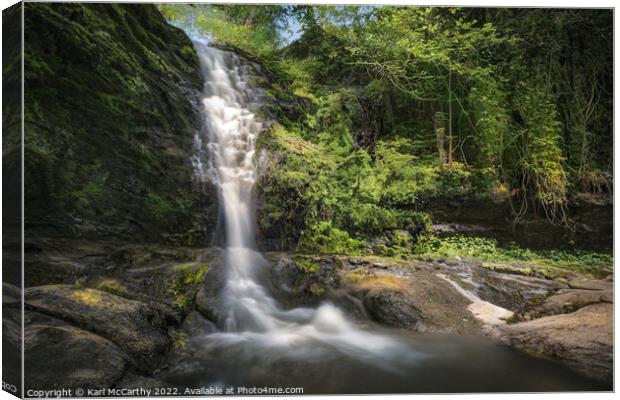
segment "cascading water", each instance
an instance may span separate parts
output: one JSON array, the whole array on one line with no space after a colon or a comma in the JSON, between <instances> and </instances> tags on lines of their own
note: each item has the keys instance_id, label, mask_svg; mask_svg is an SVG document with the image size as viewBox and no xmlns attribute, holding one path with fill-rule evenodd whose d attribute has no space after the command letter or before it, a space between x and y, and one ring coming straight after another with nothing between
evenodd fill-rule
<instances>
[{"instance_id":1,"label":"cascading water","mask_svg":"<svg viewBox=\"0 0 620 400\"><path fill-rule=\"evenodd\" d=\"M255 172L253 162L256 138L265 125L252 110L261 107L262 90L249 86L249 66L242 64L236 55L197 42L196 46L205 80L203 102L209 140L210 158L213 175L220 189L220 202L225 224L226 238L225 263L227 273L225 286L221 295L224 310L223 332L210 335L212 343L220 344L252 341L260 347L278 347L292 351L304 351L302 346L312 344L316 356L317 342L327 345L330 351L337 350L350 356L366 359L371 357L375 363L395 357L403 361L404 355L419 356L416 352L390 337L366 332L355 328L334 305L324 304L315 310L310 308L282 309L257 280L257 270L267 264L261 254L255 250L255 239L252 210L252 191L255 180Z\"/></svg>"},{"instance_id":2,"label":"cascading water","mask_svg":"<svg viewBox=\"0 0 620 400\"><path fill-rule=\"evenodd\" d=\"M188 387L199 385L246 386L302 386L305 393L353 393L482 391L570 389L573 382L579 388L579 379L537 360L533 360L488 340L436 335L427 336L399 331L367 330L347 320L338 308L325 303L316 309L309 308L283 309L260 283L260 271L268 268L268 263L255 248L252 192L255 181L254 156L256 139L265 125L254 111L261 108L262 90L250 84L253 77L252 68L232 53L213 48L202 42L195 43L205 81L202 99L206 129L195 136L196 152L193 162L199 178L216 182L220 190L220 211L224 225L226 245L224 252L225 283L220 295L218 330L205 327L205 333L192 336L183 350L169 361L172 368L159 377L172 384ZM514 371L519 373L521 385L514 386Z\"/></svg>"}]
</instances>

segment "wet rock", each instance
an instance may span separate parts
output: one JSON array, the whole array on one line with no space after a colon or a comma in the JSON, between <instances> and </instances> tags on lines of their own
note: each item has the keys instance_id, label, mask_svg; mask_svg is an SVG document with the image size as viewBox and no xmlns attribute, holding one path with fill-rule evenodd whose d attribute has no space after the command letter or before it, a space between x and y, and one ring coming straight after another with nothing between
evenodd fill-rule
<instances>
[{"instance_id":1,"label":"wet rock","mask_svg":"<svg viewBox=\"0 0 620 400\"><path fill-rule=\"evenodd\" d=\"M193 153L192 137L201 124L199 97L203 82L198 58L188 37L179 29L169 25L154 6L65 4L39 4L28 5L25 20L29 32L25 50L33 64L46 66L29 79L29 102L38 106L36 122L29 125L29 137L44 147L27 149L30 161L24 171L30 223L29 236L39 229L47 229L54 236L91 238L114 237L129 241L165 241L171 244L195 245L208 242L217 223L217 190L208 181L197 186L194 169L187 156ZM53 274L61 279L63 269L72 274L73 266L54 264ZM37 278L30 285L46 284L43 265L37 265ZM179 198L184 198L184 206L161 214L160 209L168 209ZM98 193L97 201L91 199L84 205L85 198L72 193ZM80 170L89 170L93 179L73 179ZM78 158L67 157L67 143L71 143ZM52 138L61 136L66 139L63 143ZM56 158L65 160L59 163L51 162ZM71 85L66 84L69 70ZM53 183L45 176L56 177Z\"/></svg>"},{"instance_id":2,"label":"wet rock","mask_svg":"<svg viewBox=\"0 0 620 400\"><path fill-rule=\"evenodd\" d=\"M103 271L104 257L90 257L90 259L82 259L83 254L81 249L75 249L72 254L50 254L47 252L40 254L27 254L25 262L28 266L26 273L26 286L37 286L62 283L67 284L72 284L83 277Z\"/></svg>"},{"instance_id":3,"label":"wet rock","mask_svg":"<svg viewBox=\"0 0 620 400\"><path fill-rule=\"evenodd\" d=\"M109 387L121 377L127 367L127 356L114 344L107 339L64 322L38 313L26 312L25 317L26 328L24 336L25 340L24 352L25 356L25 384L28 389L80 388L92 388Z\"/></svg>"},{"instance_id":4,"label":"wet rock","mask_svg":"<svg viewBox=\"0 0 620 400\"><path fill-rule=\"evenodd\" d=\"M376 321L391 327L410 328L421 331L425 330L422 320L424 320L418 307L405 292L397 289L379 287L370 289L363 298L363 304L369 315Z\"/></svg>"},{"instance_id":5,"label":"wet rock","mask_svg":"<svg viewBox=\"0 0 620 400\"><path fill-rule=\"evenodd\" d=\"M80 289L67 285L48 285L50 286L35 287L26 289L25 296L26 308L70 322L81 328L94 332L108 339L130 355L141 369L150 370L154 369L169 346L169 340L165 332L166 322L158 311L141 302L127 299L98 290L86 288Z\"/></svg>"},{"instance_id":6,"label":"wet rock","mask_svg":"<svg viewBox=\"0 0 620 400\"><path fill-rule=\"evenodd\" d=\"M88 280L87 285L112 294L132 300L140 301L157 310L166 320L169 325L179 325L194 306L194 300L210 269L215 267L219 262L221 254L217 249L207 248L192 249L180 247L174 248L159 246L127 246L114 253L113 258L123 266L115 270Z\"/></svg>"},{"instance_id":7,"label":"wet rock","mask_svg":"<svg viewBox=\"0 0 620 400\"><path fill-rule=\"evenodd\" d=\"M188 315L181 326L181 330L189 336L197 336L204 335L215 332L217 328L214 323L204 318L199 312L193 311L188 314Z\"/></svg>"},{"instance_id":8,"label":"wet rock","mask_svg":"<svg viewBox=\"0 0 620 400\"><path fill-rule=\"evenodd\" d=\"M195 303L196 309L205 317L211 321L217 323L221 313L221 308L219 294L224 286L224 272L222 267L218 265L209 270L206 275L203 283L196 296Z\"/></svg>"},{"instance_id":9,"label":"wet rock","mask_svg":"<svg viewBox=\"0 0 620 400\"><path fill-rule=\"evenodd\" d=\"M348 293L347 291L342 289L338 289L330 292L328 296L331 301L341 310L345 312L348 316L360 320L367 320L369 316L366 310L362 301Z\"/></svg>"},{"instance_id":10,"label":"wet rock","mask_svg":"<svg viewBox=\"0 0 620 400\"><path fill-rule=\"evenodd\" d=\"M532 355L557 361L578 372L597 380L611 381L613 372L613 304L601 303L584 307L573 313L545 317L526 322L502 326L502 337L513 346Z\"/></svg>"}]
</instances>

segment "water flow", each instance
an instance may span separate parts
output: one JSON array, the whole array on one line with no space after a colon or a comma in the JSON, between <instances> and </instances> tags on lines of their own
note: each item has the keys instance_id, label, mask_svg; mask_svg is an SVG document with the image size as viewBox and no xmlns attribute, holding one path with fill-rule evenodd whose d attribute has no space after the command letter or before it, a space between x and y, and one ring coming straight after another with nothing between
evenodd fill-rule
<instances>
[{"instance_id":1,"label":"water flow","mask_svg":"<svg viewBox=\"0 0 620 400\"><path fill-rule=\"evenodd\" d=\"M348 321L338 309L330 304L323 304L318 309L300 308L289 310L282 309L257 279L257 271L266 266L266 262L260 253L255 250L255 235L253 224L252 189L255 182L254 156L256 138L264 126L253 110L261 107L262 90L250 86L251 67L242 63L235 54L210 47L202 43L195 43L205 80L203 102L207 126L212 173L220 189L220 204L225 223L226 238L225 263L227 275L221 298L225 314L223 324L224 331L209 335L208 345L216 346L245 344L248 356L257 350L263 354L266 349L276 349L292 358L296 355L306 358L310 352L315 356L323 356L334 351L359 359L371 361L376 365L384 360L388 368L392 359L405 359L419 354L390 337L361 330Z\"/></svg>"}]
</instances>

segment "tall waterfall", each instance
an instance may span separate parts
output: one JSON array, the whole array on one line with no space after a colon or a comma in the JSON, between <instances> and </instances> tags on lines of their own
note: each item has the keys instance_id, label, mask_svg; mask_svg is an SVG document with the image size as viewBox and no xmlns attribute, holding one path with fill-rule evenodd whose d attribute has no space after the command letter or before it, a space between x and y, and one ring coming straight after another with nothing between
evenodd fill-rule
<instances>
[{"instance_id":1,"label":"tall waterfall","mask_svg":"<svg viewBox=\"0 0 620 400\"><path fill-rule=\"evenodd\" d=\"M226 238L225 262L226 282L220 297L225 314L220 324L222 331L208 335L208 345L218 347L244 344L249 354L263 354L270 349L277 350L281 356L322 356L335 351L362 360L371 358L374 364L398 358L402 361L404 355L415 355L413 351L391 337L358 329L332 304L323 304L318 309L300 308L289 310L282 309L257 279L257 271L267 265L261 254L255 250L255 235L253 224L252 189L255 182L254 156L256 139L265 125L253 110L260 107L261 90L250 85L250 67L243 63L235 54L214 48L202 43L195 43L205 81L202 101L206 120L212 174L220 189L220 205L225 224Z\"/></svg>"}]
</instances>

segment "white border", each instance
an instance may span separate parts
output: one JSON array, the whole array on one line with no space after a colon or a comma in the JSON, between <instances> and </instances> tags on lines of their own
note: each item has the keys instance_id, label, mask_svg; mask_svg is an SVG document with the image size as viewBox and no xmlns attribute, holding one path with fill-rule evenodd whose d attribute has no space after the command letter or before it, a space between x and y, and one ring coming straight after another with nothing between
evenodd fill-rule
<instances>
[{"instance_id":1,"label":"white border","mask_svg":"<svg viewBox=\"0 0 620 400\"><path fill-rule=\"evenodd\" d=\"M362 4L395 5L448 6L510 7L597 8L615 8L616 2L612 0L595 0L585 1L581 0L547 1L542 2L534 0L520 1L479 0L473 1L454 0L450 1L436 0L378 0L374 1L328 0L311 0L303 2L297 1L260 0L196 1L170 0L166 1L122 0L117 2L140 3L172 2L179 3L199 2L212 3L272 4L284 3L289 4L295 3L312 4ZM609 399L614 398L614 394L600 393L588 393L582 394L574 393L530 394L494 394L450 395L395 395L363 396L365 397L386 399L396 396L400 398L431 399L436 399L440 400L457 398L467 400L482 398L518 399L539 397L554 400L569 400L586 398L591 399ZM618 96L618 77L615 60L618 49L618 44L615 39L615 32L619 25L614 17L614 115L618 115L618 105L615 100ZM620 166L615 162L620 154L620 150L615 146L616 126L614 118L614 178L619 176ZM617 241L616 228L620 220L614 202L614 256ZM0 0L0 8L4 9L17 2L11 0ZM15 397L4 391L0 391L0 400L16 399ZM23 171L23 81L22 81L22 175ZM328 396L333 399L351 399L357 398L361 396ZM23 251L23 215L24 211L22 207L22 253ZM618 316L618 307L614 307L615 322ZM618 382L618 372L615 368L614 382ZM614 360L617 359L618 351L614 345ZM264 399L281 399L284 397L260 397ZM303 396L298 398L315 398L324 396ZM83 0L80 2L102 2L91 0ZM22 177L22 205L23 203L23 175ZM23 284L23 258L22 260L22 286ZM23 30L22 32L22 56L23 54ZM0 195L0 211L2 202ZM22 10L22 25L23 23L23 8ZM203 397L197 397L194 399L203 399ZM23 56L22 58L22 72L23 70ZM520 379L516 375L514 379ZM0 147L2 142L0 136ZM2 168L0 163L0 174ZM0 225L0 235L2 230Z\"/></svg>"}]
</instances>

